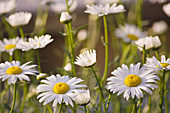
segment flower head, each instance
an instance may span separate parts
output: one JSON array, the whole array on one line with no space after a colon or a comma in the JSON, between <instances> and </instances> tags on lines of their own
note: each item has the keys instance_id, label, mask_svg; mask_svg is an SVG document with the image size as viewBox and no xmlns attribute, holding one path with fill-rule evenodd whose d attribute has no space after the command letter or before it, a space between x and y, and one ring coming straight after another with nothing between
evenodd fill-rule
<instances>
[{"instance_id":1,"label":"flower head","mask_svg":"<svg viewBox=\"0 0 170 113\"><path fill-rule=\"evenodd\" d=\"M18 37L12 39L8 39L4 38L3 41L0 41L0 52L6 51L7 52L11 55L13 55L13 51L16 49L20 49L21 45L21 44L23 41L23 39Z\"/></svg>"},{"instance_id":2,"label":"flower head","mask_svg":"<svg viewBox=\"0 0 170 113\"><path fill-rule=\"evenodd\" d=\"M76 95L75 100L76 104L81 105L87 105L90 101L90 91L88 90L82 90L82 92L76 93Z\"/></svg>"},{"instance_id":3,"label":"flower head","mask_svg":"<svg viewBox=\"0 0 170 113\"><path fill-rule=\"evenodd\" d=\"M76 64L82 67L89 67L93 66L96 62L96 50L92 49L94 50L88 50L79 55L76 60L75 64Z\"/></svg>"},{"instance_id":4,"label":"flower head","mask_svg":"<svg viewBox=\"0 0 170 113\"><path fill-rule=\"evenodd\" d=\"M143 65L145 65L147 69L152 70L157 72L158 70L162 70L162 69L166 70L170 70L170 58L167 59L167 61L164 55L161 56L161 61L157 60L154 56L151 58L147 58L146 64Z\"/></svg>"},{"instance_id":5,"label":"flower head","mask_svg":"<svg viewBox=\"0 0 170 113\"><path fill-rule=\"evenodd\" d=\"M60 22L62 23L66 23L71 22L72 18L70 14L67 12L62 12L60 18Z\"/></svg>"},{"instance_id":6,"label":"flower head","mask_svg":"<svg viewBox=\"0 0 170 113\"><path fill-rule=\"evenodd\" d=\"M83 88L88 86L79 84L77 84L83 81L82 79L74 77L73 78L69 78L69 76L60 76L58 73L56 76L54 75L51 76L46 78L48 80L41 80L42 83L46 83L38 85L37 89L37 93L42 93L40 94L36 97L41 99L39 101L40 103L44 101L43 105L45 105L49 103L54 100L53 105L54 108L57 104L57 103L62 104L60 103L65 102L66 105L70 104L73 108L73 104L72 100L76 100L75 99L76 94L73 92L81 92L81 89L78 88Z\"/></svg>"},{"instance_id":7,"label":"flower head","mask_svg":"<svg viewBox=\"0 0 170 113\"><path fill-rule=\"evenodd\" d=\"M53 41L53 39L51 39L51 36L47 34L45 35L43 35L39 37L35 36L34 38L30 38L29 37L28 42L25 42L21 43L22 47L23 52L24 51L27 51L31 49L37 49L47 47L45 46Z\"/></svg>"},{"instance_id":8,"label":"flower head","mask_svg":"<svg viewBox=\"0 0 170 113\"><path fill-rule=\"evenodd\" d=\"M146 36L144 32L143 32L137 27L133 25L129 24L125 24L125 26L122 26L122 25L118 27L120 28L116 29L115 33L117 37L118 38L122 38L124 42L128 43L132 41L132 42L136 41L140 38L142 38Z\"/></svg>"},{"instance_id":9,"label":"flower head","mask_svg":"<svg viewBox=\"0 0 170 113\"><path fill-rule=\"evenodd\" d=\"M87 9L86 11L85 9L85 13L89 13L93 15L104 16L105 15L117 13L124 12L125 10L123 5L117 5L117 3L114 3L114 4L110 6L109 4L105 4L105 6L99 5L100 6L92 4L90 7L90 5L86 5Z\"/></svg>"},{"instance_id":10,"label":"flower head","mask_svg":"<svg viewBox=\"0 0 170 113\"><path fill-rule=\"evenodd\" d=\"M135 42L138 47L140 51L143 51L144 44L145 46L145 50L148 50L153 48L156 49L161 46L161 42L158 36L153 36L155 37L150 36L150 37L141 38L137 41L135 41Z\"/></svg>"},{"instance_id":11,"label":"flower head","mask_svg":"<svg viewBox=\"0 0 170 113\"><path fill-rule=\"evenodd\" d=\"M32 62L28 62L22 65L21 66L19 61L14 61L10 62L6 61L5 63L1 63L0 66L0 79L2 79L2 81L6 81L4 80L8 79L8 84L10 85L12 82L13 84L17 82L17 79L22 80L30 81L29 77L26 75L36 75L34 74L39 72L35 70L34 67L38 66L36 65L27 65L31 63Z\"/></svg>"},{"instance_id":12,"label":"flower head","mask_svg":"<svg viewBox=\"0 0 170 113\"><path fill-rule=\"evenodd\" d=\"M159 34L165 33L168 28L168 26L166 22L162 20L157 22L156 22L152 25L152 29L154 33Z\"/></svg>"},{"instance_id":13,"label":"flower head","mask_svg":"<svg viewBox=\"0 0 170 113\"><path fill-rule=\"evenodd\" d=\"M152 94L152 90L155 88L157 88L157 86L158 85L154 84L158 82L155 80L159 80L159 78L158 76L153 74L151 70L146 70L145 67L141 67L140 69L140 63L135 64L137 65L131 64L129 69L126 65L122 64L122 67L118 67L117 69L110 73L115 75L107 79L108 82L106 88L107 86L107 89L114 93L118 92L117 95L119 95L123 93L124 91L123 97L127 99L128 101L131 96L134 100L135 96L138 98L138 99L142 97L143 99L143 91L145 91L149 93L150 94Z\"/></svg>"},{"instance_id":14,"label":"flower head","mask_svg":"<svg viewBox=\"0 0 170 113\"><path fill-rule=\"evenodd\" d=\"M64 66L64 70L69 71L71 71L72 67L71 63L67 63L65 67Z\"/></svg>"},{"instance_id":15,"label":"flower head","mask_svg":"<svg viewBox=\"0 0 170 113\"><path fill-rule=\"evenodd\" d=\"M7 13L13 10L16 6L16 1L14 0L9 0L7 1L1 1L0 4L0 15Z\"/></svg>"},{"instance_id":16,"label":"flower head","mask_svg":"<svg viewBox=\"0 0 170 113\"><path fill-rule=\"evenodd\" d=\"M28 12L17 12L19 13L15 13L11 15L7 18L6 19L9 24L14 27L16 27L26 25L28 24L32 16L32 14Z\"/></svg>"},{"instance_id":17,"label":"flower head","mask_svg":"<svg viewBox=\"0 0 170 113\"><path fill-rule=\"evenodd\" d=\"M38 73L40 74L35 77L37 78L35 79L40 80L44 79L49 76L48 75L47 73Z\"/></svg>"},{"instance_id":18,"label":"flower head","mask_svg":"<svg viewBox=\"0 0 170 113\"><path fill-rule=\"evenodd\" d=\"M155 4L153 3L157 3L161 4L166 2L168 0L149 0L150 3Z\"/></svg>"},{"instance_id":19,"label":"flower head","mask_svg":"<svg viewBox=\"0 0 170 113\"><path fill-rule=\"evenodd\" d=\"M163 5L163 11L164 11L166 15L170 17L170 3Z\"/></svg>"}]
</instances>

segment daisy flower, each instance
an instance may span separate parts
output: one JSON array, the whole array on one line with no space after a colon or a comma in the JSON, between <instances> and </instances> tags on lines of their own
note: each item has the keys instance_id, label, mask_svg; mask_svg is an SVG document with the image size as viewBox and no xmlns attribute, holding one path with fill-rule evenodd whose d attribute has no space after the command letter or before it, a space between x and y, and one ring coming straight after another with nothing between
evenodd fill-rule
<instances>
[{"instance_id":1,"label":"daisy flower","mask_svg":"<svg viewBox=\"0 0 170 113\"><path fill-rule=\"evenodd\" d=\"M158 34L162 34L166 32L168 28L168 27L167 23L165 21L161 20L161 21L154 22L153 26L152 24L152 29L154 33Z\"/></svg>"},{"instance_id":2,"label":"daisy flower","mask_svg":"<svg viewBox=\"0 0 170 113\"><path fill-rule=\"evenodd\" d=\"M6 19L9 24L14 27L22 26L28 24L32 16L32 14L28 12L19 12L15 13L11 15L7 18Z\"/></svg>"},{"instance_id":3,"label":"daisy flower","mask_svg":"<svg viewBox=\"0 0 170 113\"><path fill-rule=\"evenodd\" d=\"M90 91L88 90L82 90L82 92L76 93L76 95L75 100L76 104L83 106L88 104L90 101Z\"/></svg>"},{"instance_id":4,"label":"daisy flower","mask_svg":"<svg viewBox=\"0 0 170 113\"><path fill-rule=\"evenodd\" d=\"M1 1L0 4L0 15L7 13L13 10L16 6L16 1L14 0L9 0L7 1Z\"/></svg>"},{"instance_id":5,"label":"daisy flower","mask_svg":"<svg viewBox=\"0 0 170 113\"><path fill-rule=\"evenodd\" d=\"M56 103L62 104L60 103L65 102L66 105L70 104L72 107L74 106L72 100L76 100L75 99L76 94L73 92L81 92L81 89L78 88L83 88L88 86L79 84L77 84L83 81L82 79L76 77L70 78L68 77L70 76L60 76L58 73L56 76L54 75L51 76L46 78L48 80L41 80L42 83L46 83L38 85L37 89L37 93L42 93L37 96L37 99L38 97L40 103L44 101L43 105L45 105L49 103L54 100L53 104L52 106L54 107L58 104Z\"/></svg>"},{"instance_id":6,"label":"daisy flower","mask_svg":"<svg viewBox=\"0 0 170 113\"><path fill-rule=\"evenodd\" d=\"M146 64L143 65L145 65L147 69L155 71L162 70L162 69L166 70L170 70L170 58L167 59L167 61L164 55L161 56L161 61L157 60L154 55L152 58L147 58Z\"/></svg>"},{"instance_id":7,"label":"daisy flower","mask_svg":"<svg viewBox=\"0 0 170 113\"><path fill-rule=\"evenodd\" d=\"M89 67L93 66L96 62L96 50L92 49L94 50L88 50L79 55L76 60L75 64L76 64L82 67Z\"/></svg>"},{"instance_id":8,"label":"daisy flower","mask_svg":"<svg viewBox=\"0 0 170 113\"><path fill-rule=\"evenodd\" d=\"M86 11L85 9L85 13L89 13L93 15L104 16L105 15L118 13L126 11L125 10L123 5L117 5L117 3L114 3L114 4L110 6L110 4L105 4L105 6L99 5L100 6L92 4L90 7L90 5L86 5L87 9Z\"/></svg>"},{"instance_id":9,"label":"daisy flower","mask_svg":"<svg viewBox=\"0 0 170 113\"><path fill-rule=\"evenodd\" d=\"M166 3L168 4L163 5L163 10L166 15L170 17L170 3Z\"/></svg>"},{"instance_id":10,"label":"daisy flower","mask_svg":"<svg viewBox=\"0 0 170 113\"><path fill-rule=\"evenodd\" d=\"M143 51L143 48L145 44L145 50L148 50L153 48L156 49L161 46L161 42L158 36L153 36L155 37L150 36L150 37L141 38L137 41L135 41L136 45L137 45L139 50L142 51Z\"/></svg>"},{"instance_id":11,"label":"daisy flower","mask_svg":"<svg viewBox=\"0 0 170 113\"><path fill-rule=\"evenodd\" d=\"M4 80L8 79L8 84L10 85L12 82L13 84L17 82L17 79L22 80L30 81L29 77L27 76L28 74L31 75L36 75L34 74L39 72L34 69L37 65L27 65L31 63L32 62L28 62L22 65L21 66L19 61L14 61L10 62L6 61L5 63L1 63L0 66L0 79L2 79L2 81L6 81Z\"/></svg>"},{"instance_id":12,"label":"daisy flower","mask_svg":"<svg viewBox=\"0 0 170 113\"><path fill-rule=\"evenodd\" d=\"M137 27L133 25L129 24L125 24L125 26L120 25L119 28L116 29L115 33L117 38L122 38L124 42L128 43L132 41L136 41L140 38L142 38L146 36L144 32L143 32Z\"/></svg>"},{"instance_id":13,"label":"daisy flower","mask_svg":"<svg viewBox=\"0 0 170 113\"><path fill-rule=\"evenodd\" d=\"M13 51L16 49L20 49L21 45L20 45L23 41L23 39L18 37L12 39L8 39L4 38L3 41L0 41L0 52L4 52L4 51L8 52L11 56L13 55Z\"/></svg>"},{"instance_id":14,"label":"daisy flower","mask_svg":"<svg viewBox=\"0 0 170 113\"><path fill-rule=\"evenodd\" d=\"M130 97L135 98L135 95L139 100L142 96L142 99L144 95L143 91L145 91L149 93L150 94L152 94L152 90L155 88L157 88L157 86L158 85L154 84L158 82L155 80L159 80L159 78L158 76L153 74L151 70L145 70L145 67L140 67L141 64L139 63L135 64L137 65L131 64L129 69L126 65L122 64L122 67L118 67L117 69L110 73L115 75L107 79L108 82L106 88L112 92L114 93L118 92L117 94L118 96L124 92L123 97L127 99L125 100L129 100Z\"/></svg>"},{"instance_id":15,"label":"daisy flower","mask_svg":"<svg viewBox=\"0 0 170 113\"><path fill-rule=\"evenodd\" d=\"M47 35L43 35L39 37L37 36L33 37L35 38L30 38L29 37L28 42L24 42L20 45L22 45L22 49L23 51L27 51L31 49L37 49L47 47L45 46L53 41L53 39L51 39L51 35L45 34Z\"/></svg>"},{"instance_id":16,"label":"daisy flower","mask_svg":"<svg viewBox=\"0 0 170 113\"><path fill-rule=\"evenodd\" d=\"M153 4L157 3L161 4L166 2L168 0L149 0L149 2Z\"/></svg>"}]
</instances>

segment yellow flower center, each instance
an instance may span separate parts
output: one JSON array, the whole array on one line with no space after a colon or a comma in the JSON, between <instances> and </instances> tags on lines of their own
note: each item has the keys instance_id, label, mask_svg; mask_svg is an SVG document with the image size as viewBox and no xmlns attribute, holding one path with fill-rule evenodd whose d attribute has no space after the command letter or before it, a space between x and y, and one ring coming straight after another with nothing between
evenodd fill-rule
<instances>
[{"instance_id":1,"label":"yellow flower center","mask_svg":"<svg viewBox=\"0 0 170 113\"><path fill-rule=\"evenodd\" d=\"M7 45L6 44L5 49L8 50L16 47L16 45L12 44L11 44Z\"/></svg>"},{"instance_id":2,"label":"yellow flower center","mask_svg":"<svg viewBox=\"0 0 170 113\"><path fill-rule=\"evenodd\" d=\"M140 84L141 82L141 78L138 76L134 74L131 74L126 77L124 82L125 84L126 85L130 87L134 87Z\"/></svg>"},{"instance_id":3,"label":"yellow flower center","mask_svg":"<svg viewBox=\"0 0 170 113\"><path fill-rule=\"evenodd\" d=\"M128 34L127 37L132 40L137 41L138 39L138 37L132 34Z\"/></svg>"},{"instance_id":4,"label":"yellow flower center","mask_svg":"<svg viewBox=\"0 0 170 113\"><path fill-rule=\"evenodd\" d=\"M165 68L170 65L169 63L160 63L160 65L164 68ZM158 64L157 67L159 68Z\"/></svg>"},{"instance_id":5,"label":"yellow flower center","mask_svg":"<svg viewBox=\"0 0 170 113\"><path fill-rule=\"evenodd\" d=\"M6 70L6 72L7 74L12 75L16 75L22 73L23 71L20 67L14 66L10 67Z\"/></svg>"},{"instance_id":6,"label":"yellow flower center","mask_svg":"<svg viewBox=\"0 0 170 113\"><path fill-rule=\"evenodd\" d=\"M60 82L56 84L55 85L53 88L54 93L59 94L64 94L70 89L69 85L63 82Z\"/></svg>"}]
</instances>

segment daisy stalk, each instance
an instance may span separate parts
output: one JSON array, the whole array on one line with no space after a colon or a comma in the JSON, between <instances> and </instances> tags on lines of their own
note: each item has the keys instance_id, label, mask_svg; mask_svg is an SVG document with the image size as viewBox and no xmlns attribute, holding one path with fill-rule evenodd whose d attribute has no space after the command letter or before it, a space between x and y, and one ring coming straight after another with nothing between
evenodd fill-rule
<instances>
[{"instance_id":1,"label":"daisy stalk","mask_svg":"<svg viewBox=\"0 0 170 113\"><path fill-rule=\"evenodd\" d=\"M19 31L21 36L23 39L24 41L24 33L22 27L19 27Z\"/></svg>"},{"instance_id":2,"label":"daisy stalk","mask_svg":"<svg viewBox=\"0 0 170 113\"><path fill-rule=\"evenodd\" d=\"M40 60L39 53L38 49L34 51L36 51L37 60L39 73L43 72L41 70L41 65Z\"/></svg>"},{"instance_id":3,"label":"daisy stalk","mask_svg":"<svg viewBox=\"0 0 170 113\"><path fill-rule=\"evenodd\" d=\"M92 65L91 68L94 74L96 80L99 87L101 97L103 104L104 113L106 113L106 109L104 97L102 90L102 88L100 84L99 80L95 71Z\"/></svg>"},{"instance_id":4,"label":"daisy stalk","mask_svg":"<svg viewBox=\"0 0 170 113\"><path fill-rule=\"evenodd\" d=\"M58 113L61 113L62 108L63 104L62 102L61 102Z\"/></svg>"},{"instance_id":5,"label":"daisy stalk","mask_svg":"<svg viewBox=\"0 0 170 113\"><path fill-rule=\"evenodd\" d=\"M16 96L16 89L17 85L16 84L18 83L14 83L14 87L13 100L12 106L10 112L11 113L12 113L13 110L15 106Z\"/></svg>"},{"instance_id":6,"label":"daisy stalk","mask_svg":"<svg viewBox=\"0 0 170 113\"><path fill-rule=\"evenodd\" d=\"M136 98L134 98L133 101L133 106L132 113L137 113L137 105Z\"/></svg>"},{"instance_id":7,"label":"daisy stalk","mask_svg":"<svg viewBox=\"0 0 170 113\"><path fill-rule=\"evenodd\" d=\"M107 22L105 14L103 17L104 24L105 38L105 67L103 76L102 81L102 85L103 83L106 78L108 70L108 35Z\"/></svg>"}]
</instances>

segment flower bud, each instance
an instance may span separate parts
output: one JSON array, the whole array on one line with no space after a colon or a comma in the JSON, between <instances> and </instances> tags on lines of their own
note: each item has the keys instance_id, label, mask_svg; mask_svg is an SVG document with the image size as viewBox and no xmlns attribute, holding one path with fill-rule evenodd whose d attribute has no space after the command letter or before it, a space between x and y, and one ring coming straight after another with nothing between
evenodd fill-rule
<instances>
[{"instance_id":1,"label":"flower bud","mask_svg":"<svg viewBox=\"0 0 170 113\"><path fill-rule=\"evenodd\" d=\"M65 24L72 21L72 19L71 15L67 12L62 12L60 18L60 22Z\"/></svg>"},{"instance_id":2,"label":"flower bud","mask_svg":"<svg viewBox=\"0 0 170 113\"><path fill-rule=\"evenodd\" d=\"M49 76L47 75L49 74L43 73L39 73L41 74L37 75L36 79L39 80L41 80Z\"/></svg>"}]
</instances>

